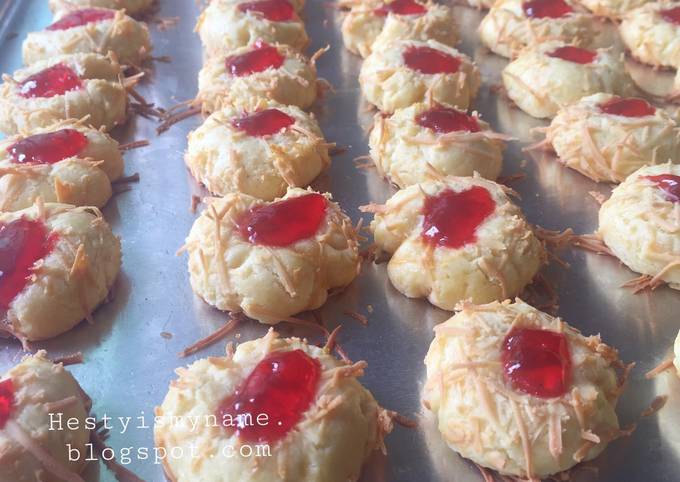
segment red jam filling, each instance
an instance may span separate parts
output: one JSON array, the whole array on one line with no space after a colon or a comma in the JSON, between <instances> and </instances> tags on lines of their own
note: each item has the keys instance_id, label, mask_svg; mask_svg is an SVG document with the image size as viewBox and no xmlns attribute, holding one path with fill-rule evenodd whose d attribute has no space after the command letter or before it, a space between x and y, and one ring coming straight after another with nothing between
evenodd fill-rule
<instances>
[{"instance_id":1,"label":"red jam filling","mask_svg":"<svg viewBox=\"0 0 680 482\"><path fill-rule=\"evenodd\" d=\"M217 415L221 421L229 419L237 421L235 431L240 439L248 442L272 443L281 439L300 422L304 413L314 401L321 373L320 363L301 350L272 353L259 362L247 378L239 385L234 394L225 399L218 408ZM257 423L257 416L268 418L266 423Z\"/></svg>"},{"instance_id":2,"label":"red jam filling","mask_svg":"<svg viewBox=\"0 0 680 482\"><path fill-rule=\"evenodd\" d=\"M239 77L251 75L255 73L262 72L270 68L277 69L283 65L285 59L280 53L277 48L269 45L263 42L257 41L254 45L254 49L243 54L229 57L226 58L226 69L231 75Z\"/></svg>"},{"instance_id":3,"label":"red jam filling","mask_svg":"<svg viewBox=\"0 0 680 482\"><path fill-rule=\"evenodd\" d=\"M668 201L676 203L680 203L680 176L669 174L660 174L662 175L646 176L644 177L656 184L659 189L663 192Z\"/></svg>"},{"instance_id":4,"label":"red jam filling","mask_svg":"<svg viewBox=\"0 0 680 482\"><path fill-rule=\"evenodd\" d=\"M115 16L115 11L92 8L87 9L83 9L71 12L58 20L45 29L49 31L65 30L84 25L110 19Z\"/></svg>"},{"instance_id":5,"label":"red jam filling","mask_svg":"<svg viewBox=\"0 0 680 482\"><path fill-rule=\"evenodd\" d=\"M4 428L11 415L15 399L14 394L14 387L11 378L0 382L0 431Z\"/></svg>"},{"instance_id":6,"label":"red jam filling","mask_svg":"<svg viewBox=\"0 0 680 482\"><path fill-rule=\"evenodd\" d=\"M43 134L39 134L27 137L10 146L8 150L13 163L22 164L52 164L71 157L77 156L88 144L87 137L80 131L73 129L63 129L57 131Z\"/></svg>"},{"instance_id":7,"label":"red jam filling","mask_svg":"<svg viewBox=\"0 0 680 482\"><path fill-rule=\"evenodd\" d=\"M413 70L416 70L424 74L432 75L433 74L451 74L457 72L461 64L461 60L444 52L435 49L430 47L422 47L410 46L403 54L403 60L406 66Z\"/></svg>"},{"instance_id":8,"label":"red jam filling","mask_svg":"<svg viewBox=\"0 0 680 482\"><path fill-rule=\"evenodd\" d=\"M495 203L488 190L479 186L474 186L466 191L458 192L448 189L441 192L437 195L426 197L423 209L424 220L421 236L429 243L433 245L456 249L476 241L476 232L478 228L495 210Z\"/></svg>"},{"instance_id":9,"label":"red jam filling","mask_svg":"<svg viewBox=\"0 0 680 482\"><path fill-rule=\"evenodd\" d=\"M440 134L444 134L456 131L479 132L480 128L476 118L452 108L436 107L417 115L416 120L417 124Z\"/></svg>"},{"instance_id":10,"label":"red jam filling","mask_svg":"<svg viewBox=\"0 0 680 482\"><path fill-rule=\"evenodd\" d=\"M0 223L0 307L7 309L16 296L25 288L32 273L35 263L48 255L54 246L57 236L49 232L47 228L41 221L21 218L8 223Z\"/></svg>"},{"instance_id":11,"label":"red jam filling","mask_svg":"<svg viewBox=\"0 0 680 482\"><path fill-rule=\"evenodd\" d=\"M289 1L285 0L261 0L257 1L244 2L238 5L239 10L243 12L252 12L262 16L269 21L278 22L284 22L293 20L295 15L295 10Z\"/></svg>"},{"instance_id":12,"label":"red jam filling","mask_svg":"<svg viewBox=\"0 0 680 482\"><path fill-rule=\"evenodd\" d=\"M20 95L24 98L48 98L64 94L70 91L82 88L82 81L74 71L66 65L62 64L56 64L29 77L19 84Z\"/></svg>"},{"instance_id":13,"label":"red jam filling","mask_svg":"<svg viewBox=\"0 0 680 482\"><path fill-rule=\"evenodd\" d=\"M617 97L599 105L601 111L606 114L628 117L635 118L654 115L656 109L645 100L637 98L623 98Z\"/></svg>"},{"instance_id":14,"label":"red jam filling","mask_svg":"<svg viewBox=\"0 0 680 482\"><path fill-rule=\"evenodd\" d=\"M541 398L551 398L561 396L568 390L571 378L571 358L567 339L564 334L540 329L519 328L511 331L504 340L502 348L502 361L505 380L516 390Z\"/></svg>"},{"instance_id":15,"label":"red jam filling","mask_svg":"<svg viewBox=\"0 0 680 482\"><path fill-rule=\"evenodd\" d=\"M540 19L545 18L560 18L572 13L573 9L563 0L533 0L528 2L523 3L522 7L524 12L527 17Z\"/></svg>"},{"instance_id":16,"label":"red jam filling","mask_svg":"<svg viewBox=\"0 0 680 482\"><path fill-rule=\"evenodd\" d=\"M232 123L233 127L244 132L250 136L261 137L275 134L289 127L295 123L295 119L280 110L272 108L264 110L233 120Z\"/></svg>"},{"instance_id":17,"label":"red jam filling","mask_svg":"<svg viewBox=\"0 0 680 482\"><path fill-rule=\"evenodd\" d=\"M385 16L391 13L398 15L422 15L427 13L427 8L414 0L394 0L394 1L383 5L374 11L377 16Z\"/></svg>"},{"instance_id":18,"label":"red jam filling","mask_svg":"<svg viewBox=\"0 0 680 482\"><path fill-rule=\"evenodd\" d=\"M284 247L311 237L315 235L326 213L327 203L325 196L315 193L300 196L253 208L242 215L237 222L237 227L243 239L248 240L251 244L278 247Z\"/></svg>"},{"instance_id":19,"label":"red jam filling","mask_svg":"<svg viewBox=\"0 0 680 482\"><path fill-rule=\"evenodd\" d=\"M668 22L676 25L680 25L680 7L673 7L675 8L666 9L659 11L663 19Z\"/></svg>"},{"instance_id":20,"label":"red jam filling","mask_svg":"<svg viewBox=\"0 0 680 482\"><path fill-rule=\"evenodd\" d=\"M597 52L573 46L565 46L556 49L548 54L550 57L559 58L566 61L582 64L589 64L595 61L597 57Z\"/></svg>"}]
</instances>

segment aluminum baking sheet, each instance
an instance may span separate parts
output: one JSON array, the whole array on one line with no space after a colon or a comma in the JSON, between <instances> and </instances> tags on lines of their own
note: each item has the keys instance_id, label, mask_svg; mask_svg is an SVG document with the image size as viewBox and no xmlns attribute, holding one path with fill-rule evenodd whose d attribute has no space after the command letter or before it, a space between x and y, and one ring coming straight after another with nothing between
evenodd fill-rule
<instances>
[{"instance_id":1,"label":"aluminum baking sheet","mask_svg":"<svg viewBox=\"0 0 680 482\"><path fill-rule=\"evenodd\" d=\"M136 117L114 134L123 142L147 138L152 145L126 154L127 174L140 173L141 181L113 199L103 212L122 241L124 260L112 301L95 312L95 325L84 324L55 340L37 345L57 356L81 350L87 362L70 368L94 401L93 411L100 416L134 418L126 433L117 424L109 443L118 452L154 447L150 420L154 407L162 401L175 368L202 356L223 354L224 342L182 361L177 355L185 346L221 327L227 317L198 300L190 291L185 258L175 256L196 217L189 210L191 195L202 193L185 169L183 158L187 133L201 122L198 118L186 120L158 138L154 121ZM635 434L612 444L587 470L576 470L573 480L630 481L680 481L680 381L670 373L648 382L643 374L667 356L680 324L680 294L664 287L636 296L618 286L635 275L613 259L575 250L563 254L571 269L550 266L545 275L559 292L559 314L586 334L601 333L605 341L619 349L624 360L638 362L618 411L623 424L638 422ZM330 299L322 314L331 327L344 324L339 341L352 359L365 359L370 365L363 381L382 405L411 417L421 419L420 392L424 377L423 359L437 324L451 315L420 301L407 299L394 290L387 279L384 265L365 264L361 276L342 294ZM511 107L494 89L505 61L480 49L474 32L483 13L456 5L457 20L464 33L461 49L478 61L485 81L475 106L494 129L520 138L506 151L504 175L525 173L526 179L512 184L530 221L550 229L572 228L584 234L596 229L598 206L588 192L608 193L610 186L598 185L556 163L550 155L528 156L520 150L531 138L529 128L544 124ZM357 169L352 159L367 154L366 128L373 117L361 100L357 79L361 60L342 48L339 12L325 0L308 0L304 15L312 41L310 53L328 44L333 48L319 60L319 73L336 87L315 109L327 139L349 149L333 158L332 168L315 183L317 188L329 190L354 220L361 218L358 206L371 202L384 202L394 191L372 170ZM162 0L158 18L180 17L177 26L164 31L152 25L154 55L172 57L172 63L155 63L152 75L138 90L150 101L168 107L195 95L201 60L200 42L192 30L200 8L191 0ZM416 429L397 428L387 440L388 457L377 456L366 468L364 481L481 481L477 468L445 448L427 420ZM20 45L25 34L51 22L46 0L6 0L0 9L0 70L8 73L20 66ZM658 74L631 62L632 69L652 93L667 88L671 74ZM164 481L160 465L137 459L133 453L128 467L147 481ZM22 353L17 342L0 341L0 371L19 361ZM658 395L669 394L669 403L655 416L639 419L639 413ZM239 342L264 335L266 328L253 322L239 326ZM109 473L91 463L87 480L113 480ZM280 324L282 334L308 336L318 340L318 334ZM347 310L366 314L370 322L365 327L345 314ZM173 334L170 340L161 336L162 332Z\"/></svg>"}]
</instances>

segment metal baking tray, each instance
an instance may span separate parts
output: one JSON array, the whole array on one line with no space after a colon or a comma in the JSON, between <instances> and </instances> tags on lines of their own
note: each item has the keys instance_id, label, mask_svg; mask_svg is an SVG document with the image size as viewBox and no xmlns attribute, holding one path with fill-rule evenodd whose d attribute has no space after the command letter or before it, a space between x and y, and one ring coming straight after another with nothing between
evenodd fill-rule
<instances>
[{"instance_id":1,"label":"metal baking tray","mask_svg":"<svg viewBox=\"0 0 680 482\"><path fill-rule=\"evenodd\" d=\"M227 316L207 306L191 293L185 258L175 256L196 217L189 209L192 195L204 194L188 174L183 161L187 133L202 121L197 116L176 125L159 137L156 133L157 121L136 117L113 134L122 142L149 138L151 146L126 153L126 173L140 173L140 182L114 197L103 213L122 240L124 257L122 271L113 291L113 300L96 311L94 325L84 324L54 340L36 345L56 357L82 350L86 363L70 367L94 402L93 411L100 417L133 417L126 433L114 428L108 444L119 454L126 448L153 448L152 409L162 401L175 369L197 358L224 353L224 343L219 343L184 360L177 356L182 349L223 325ZM619 349L623 360L638 362L619 407L621 424L638 423L633 435L616 441L586 469L573 472L573 481L680 481L680 380L669 372L649 382L643 375L667 356L680 325L680 294L666 287L637 295L619 286L636 275L613 259L581 251L566 251L560 256L571 265L568 270L553 263L544 273L559 295L559 315L587 334L601 333L605 341ZM421 301L407 299L392 288L386 276L385 264L366 263L359 278L344 292L330 299L321 312L330 328L343 324L339 341L352 360L365 359L369 367L363 381L382 405L423 422L415 429L397 428L387 439L388 457L376 456L365 469L363 481L453 481L462 482L483 480L476 467L445 448L433 426L424 419L419 398L424 378L423 359L433 335L432 327L452 315ZM522 173L527 177L512 184L522 197L519 201L531 222L550 229L572 228L578 233L590 233L596 228L598 206L588 192L608 193L611 187L594 183L557 163L553 157L542 152L532 157L521 150L532 139L529 129L544 124L511 107L496 88L504 61L480 48L475 31L483 13L463 6L454 7L463 38L460 48L480 64L485 82L474 106L496 130L520 138L506 150L504 176ZM308 0L304 15L312 43L309 52L330 44L331 50L319 60L319 74L335 87L314 109L328 140L348 149L333 158L331 169L317 180L314 187L329 191L356 222L362 216L357 207L370 202L384 202L394 191L374 170L358 169L352 159L368 154L366 131L372 117L361 98L357 80L361 60L343 49L340 31L340 13L330 1ZM199 10L198 2L187 0L162 0L157 18L179 17L175 27L164 30L151 23L155 56L171 56L171 63L155 62L151 75L138 89L150 103L167 107L195 96L202 59L200 42L193 29ZM11 72L20 66L20 46L25 34L51 23L46 0L6 0L0 7L0 72ZM632 69L653 93L667 85L671 74L657 73L631 62ZM133 455L128 467L147 481L164 481L160 465L138 459ZM23 355L18 342L1 340L0 345L0 372L17 362ZM264 335L267 327L248 321L228 338L240 342ZM670 395L667 405L652 417L640 418L640 414L657 395ZM285 335L297 335L320 341L319 333L282 324L277 327ZM110 474L93 463L87 480L114 480ZM365 327L346 313L355 311L368 317Z\"/></svg>"}]
</instances>

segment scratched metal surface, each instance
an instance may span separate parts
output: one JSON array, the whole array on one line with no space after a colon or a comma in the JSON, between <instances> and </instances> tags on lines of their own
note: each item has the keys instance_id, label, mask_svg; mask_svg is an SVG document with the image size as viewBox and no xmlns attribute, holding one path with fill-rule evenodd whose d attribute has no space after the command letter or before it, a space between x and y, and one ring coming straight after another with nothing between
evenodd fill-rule
<instances>
[{"instance_id":1,"label":"scratched metal surface","mask_svg":"<svg viewBox=\"0 0 680 482\"><path fill-rule=\"evenodd\" d=\"M127 153L127 173L140 172L141 182L114 198L103 212L123 242L124 262L113 301L95 312L95 325L84 324L56 339L39 345L55 356L81 350L87 362L71 369L94 401L94 413L115 418L149 416L164 396L174 369L196 358L223 353L223 342L184 361L176 356L183 347L215 330L225 321L225 315L207 307L190 290L184 258L175 256L196 217L189 212L190 195L200 192L182 164L187 133L201 122L196 117L177 125L158 138L154 122L137 117L115 133L120 141L149 138L152 146ZM577 470L574 480L631 481L676 481L680 472L680 381L668 374L647 382L642 375L666 356L680 325L680 294L666 288L636 296L618 286L635 275L612 259L582 252L563 253L571 268L549 267L545 274L559 292L559 314L586 334L601 333L605 341L620 349L623 360L638 362L620 406L621 423L632 423L657 394L670 394L669 404L656 416L640 420L633 436L616 442L592 465L599 470ZM407 299L395 291L386 278L385 265L366 265L354 285L328 302L323 314L331 327L343 323L340 341L352 359L367 359L370 366L363 381L383 406L420 418L419 394L424 378L423 359L432 336L432 326L451 316L420 301ZM498 130L520 138L507 149L504 174L526 173L525 180L512 184L530 221L551 229L573 228L581 234L595 230L598 206L587 193L594 190L607 194L609 186L600 186L557 164L550 156L527 157L520 149L530 140L529 128L543 124L514 109L492 91L505 61L480 49L474 33L482 13L463 7L456 7L458 23L464 26L461 49L475 58L482 68L485 83L474 107ZM358 170L351 159L368 153L364 130L372 118L361 101L357 80L361 60L342 49L338 12L323 0L309 0L304 12L312 42L311 52L329 43L333 49L319 61L319 73L336 87L315 109L327 138L349 150L333 158L331 169L315 185L330 191L356 222L360 216L357 207L370 201L383 202L393 193L390 187L371 170ZM388 458L378 457L370 463L363 478L367 481L481 481L476 468L447 449L427 421L417 430L398 429L387 439ZM195 95L197 73L201 65L200 42L192 30L199 10L192 0L163 0L159 17L181 17L178 26L164 32L152 26L155 56L171 55L172 63L156 63L151 78L139 88L149 101L166 107ZM11 72L20 65L20 43L28 31L42 28L51 21L45 0L8 0L0 10L0 72ZM136 426L123 435L118 424L109 442L118 453L125 448L153 448L152 430ZM671 74L656 74L636 64L630 66L652 93L667 87ZM17 362L22 355L18 342L0 340L0 372ZM160 467L150 461L132 460L129 467L147 481L164 481ZM238 329L241 341L264 335L265 328L251 321ZM369 315L369 324L365 328L342 313L348 309ZM113 480L105 470L98 479L96 464L91 464L87 480ZM318 338L317 334L281 325L281 332ZM171 340L160 337L161 331L173 334Z\"/></svg>"}]
</instances>

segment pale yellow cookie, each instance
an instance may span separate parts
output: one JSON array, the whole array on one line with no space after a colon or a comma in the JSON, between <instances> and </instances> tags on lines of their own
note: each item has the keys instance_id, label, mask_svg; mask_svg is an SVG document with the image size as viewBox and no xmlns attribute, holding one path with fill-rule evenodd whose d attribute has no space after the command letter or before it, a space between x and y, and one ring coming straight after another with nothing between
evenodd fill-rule
<instances>
[{"instance_id":1,"label":"pale yellow cookie","mask_svg":"<svg viewBox=\"0 0 680 482\"><path fill-rule=\"evenodd\" d=\"M410 0L394 0L386 2L379 0L347 0L343 5L350 7L343 21L342 30L344 45L348 50L365 58L374 50L387 49L389 45L396 40L434 40L453 47L458 43L457 29L452 9L448 6L436 4L430 1Z\"/></svg>"},{"instance_id":2,"label":"pale yellow cookie","mask_svg":"<svg viewBox=\"0 0 680 482\"><path fill-rule=\"evenodd\" d=\"M128 15L135 16L145 13L152 7L154 0L49 0L49 6L52 12L58 17L74 10L85 8L104 8L118 10L124 10Z\"/></svg>"},{"instance_id":3,"label":"pale yellow cookie","mask_svg":"<svg viewBox=\"0 0 680 482\"><path fill-rule=\"evenodd\" d=\"M105 133L87 126L85 122L70 120L0 141L0 211L14 211L30 207L39 196L45 202L58 202L81 206L93 206L102 207L112 195L111 183L122 175L124 164L118 142Z\"/></svg>"},{"instance_id":4,"label":"pale yellow cookie","mask_svg":"<svg viewBox=\"0 0 680 482\"><path fill-rule=\"evenodd\" d=\"M668 283L673 289L680 289L680 165L668 163L660 165L642 167L631 175L612 191L612 196L600 207L598 232L605 243L618 258L633 271L652 277L652 281L662 281Z\"/></svg>"},{"instance_id":5,"label":"pale yellow cookie","mask_svg":"<svg viewBox=\"0 0 680 482\"><path fill-rule=\"evenodd\" d=\"M278 102L282 104L298 106L303 109L310 107L317 97L317 81L315 59L309 59L287 45L270 45L257 42L252 45L239 48L229 53L226 57L213 57L207 60L199 73L198 81L199 89L197 99L206 111L211 112L230 105L244 105L256 98L261 98ZM269 61L263 64L248 60L260 55L266 56ZM258 63L256 68L252 63Z\"/></svg>"},{"instance_id":6,"label":"pale yellow cookie","mask_svg":"<svg viewBox=\"0 0 680 482\"><path fill-rule=\"evenodd\" d=\"M619 32L624 44L634 58L646 64L657 66L680 68L680 2L651 2L629 12L624 16L619 28Z\"/></svg>"},{"instance_id":7,"label":"pale yellow cookie","mask_svg":"<svg viewBox=\"0 0 680 482\"><path fill-rule=\"evenodd\" d=\"M38 203L29 208L11 213L0 213L0 236L9 236L13 232L29 234L24 238L12 238L12 244L22 239L29 239L35 251L27 266L14 264L11 276L23 276L23 270L31 274L24 282L8 284L0 295L0 302L7 311L7 317L2 329L24 341L42 340L54 337L69 330L91 314L106 298L119 272L121 261L120 242L96 208L81 207L52 203L45 205Z\"/></svg>"},{"instance_id":8,"label":"pale yellow cookie","mask_svg":"<svg viewBox=\"0 0 680 482\"><path fill-rule=\"evenodd\" d=\"M429 100L434 102L451 105L466 110L472 104L481 83L480 73L476 65L466 56L453 48L432 40L427 41L401 40L391 44L389 49L377 50L367 57L361 68L359 79L362 92L367 101L376 106L382 112L391 113L398 109L405 108L413 104Z\"/></svg>"},{"instance_id":9,"label":"pale yellow cookie","mask_svg":"<svg viewBox=\"0 0 680 482\"><path fill-rule=\"evenodd\" d=\"M223 196L231 192L239 192L268 201L284 195L288 187L307 187L330 163L327 144L315 118L294 106L284 106L273 102L255 101L246 109L227 107L214 113L197 129L189 134L187 150L185 160L194 177L212 193Z\"/></svg>"},{"instance_id":10,"label":"pale yellow cookie","mask_svg":"<svg viewBox=\"0 0 680 482\"><path fill-rule=\"evenodd\" d=\"M22 45L24 64L30 65L40 61L50 60L57 56L82 53L95 53L105 55L112 51L121 64L139 66L149 57L152 49L147 25L137 21L126 15L123 10L96 9L95 12L100 12L105 18L68 28L68 25L75 25L80 23L77 17L83 15L88 10L77 10L66 13L46 29L28 34Z\"/></svg>"},{"instance_id":11,"label":"pale yellow cookie","mask_svg":"<svg viewBox=\"0 0 680 482\"><path fill-rule=\"evenodd\" d=\"M218 0L212 0L199 18L195 29L199 34L207 57L223 57L230 54L233 50L250 45L254 42L260 40L267 43L287 45L299 51L303 51L309 44L309 38L306 32L304 24L298 15L293 5L287 0L256 0L252 1ZM290 14L284 21L271 20L259 10L256 4L263 4L269 1L278 2L284 4L273 8L290 9Z\"/></svg>"},{"instance_id":12,"label":"pale yellow cookie","mask_svg":"<svg viewBox=\"0 0 680 482\"><path fill-rule=\"evenodd\" d=\"M642 166L670 162L680 163L680 128L667 112L638 98L622 98L609 94L596 94L583 98L578 102L561 109L551 123L545 137L553 146L561 162L596 181L613 182L622 182L629 175Z\"/></svg>"},{"instance_id":13,"label":"pale yellow cookie","mask_svg":"<svg viewBox=\"0 0 680 482\"><path fill-rule=\"evenodd\" d=\"M0 464L2 471L0 478L3 482L82 481L80 474L86 465L87 445L90 441L90 430L85 426L92 402L71 374L60 364L55 364L47 358L43 350L34 355L24 357L22 361L0 377L0 401L10 403L8 420L0 414ZM68 419L71 425L67 426Z\"/></svg>"},{"instance_id":14,"label":"pale yellow cookie","mask_svg":"<svg viewBox=\"0 0 680 482\"><path fill-rule=\"evenodd\" d=\"M510 201L503 187L493 182L477 177L447 177L413 185L397 192L383 205L370 205L364 209L376 213L371 225L376 245L391 256L387 269L389 279L398 291L411 298L426 298L437 307L451 311L459 302L466 300L479 303L506 299L518 295L532 280L545 261L545 252L542 244L536 237L519 208Z\"/></svg>"},{"instance_id":15,"label":"pale yellow cookie","mask_svg":"<svg viewBox=\"0 0 680 482\"><path fill-rule=\"evenodd\" d=\"M210 200L206 209L195 222L187 239L185 248L189 255L188 267L193 291L209 304L225 311L240 312L263 323L274 324L300 312L318 308L326 302L329 292L346 287L358 274L360 267L357 234L350 220L335 203L331 202L329 196L298 188L289 188L285 196L271 204L241 193L229 193L225 197Z\"/></svg>"},{"instance_id":16,"label":"pale yellow cookie","mask_svg":"<svg viewBox=\"0 0 680 482\"><path fill-rule=\"evenodd\" d=\"M502 156L504 148L503 136L492 132L488 124L475 115L469 115L464 112L450 107L420 103L397 111L391 116L375 115L373 128L369 138L370 154L380 174L401 188L426 181L436 175L471 176L476 172L484 178L496 180L502 168Z\"/></svg>"},{"instance_id":17,"label":"pale yellow cookie","mask_svg":"<svg viewBox=\"0 0 680 482\"><path fill-rule=\"evenodd\" d=\"M127 94L125 87L121 81L122 75L120 64L107 57L96 54L76 54L65 56L58 56L46 61L41 61L15 72L11 77L6 76L0 88L0 130L6 134L13 135L52 125L60 121L87 117L87 123L94 127L109 130L126 120ZM62 90L55 90L50 87L53 77L69 79Z\"/></svg>"},{"instance_id":18,"label":"pale yellow cookie","mask_svg":"<svg viewBox=\"0 0 680 482\"><path fill-rule=\"evenodd\" d=\"M491 8L480 24L479 33L482 43L496 54L506 57L514 57L525 47L539 45L547 41L559 40L588 47L600 27L590 13L573 0L535 0L531 1L515 0L498 0Z\"/></svg>"},{"instance_id":19,"label":"pale yellow cookie","mask_svg":"<svg viewBox=\"0 0 680 482\"><path fill-rule=\"evenodd\" d=\"M271 329L266 336L240 345L225 357L214 357L198 360L188 367L177 370L179 378L171 383L162 405L156 408L155 444L169 453L184 453L182 457L168 457L163 461L166 475L176 482L221 482L227 473L231 482L267 482L280 479L285 472L285 480L300 482L337 482L356 481L366 460L383 446L383 438L390 429L385 412L356 378L362 376L367 363L359 362L348 365L338 360L325 349L314 346L298 338L281 338ZM257 389L258 395L249 400L255 405L252 409L245 407L239 413L244 421L240 430L234 430L223 408L244 385L255 370L272 383ZM268 393L268 388L282 396L295 397L297 408L287 413L291 420L279 416L277 411L258 408ZM261 422L249 429L246 417L260 415ZM261 451L266 456L243 456L249 449ZM204 423L216 414L219 424ZM270 368L275 359L279 376ZM274 425L285 424L279 433ZM201 447L200 452L190 451L192 447ZM252 434L259 435L258 441L251 440ZM199 421L193 426L191 419Z\"/></svg>"},{"instance_id":20,"label":"pale yellow cookie","mask_svg":"<svg viewBox=\"0 0 680 482\"><path fill-rule=\"evenodd\" d=\"M462 304L458 313L446 322L435 327L435 335L425 359L427 378L423 391L423 403L435 416L441 435L450 448L476 463L512 477L539 480L569 469L577 463L597 457L620 432L615 407L625 382L616 376L621 364L617 351L603 343L598 336L586 337L564 322L532 307L520 300L480 305ZM522 360L544 360L546 373L522 366Z\"/></svg>"},{"instance_id":21,"label":"pale yellow cookie","mask_svg":"<svg viewBox=\"0 0 680 482\"><path fill-rule=\"evenodd\" d=\"M580 3L591 11L594 15L614 20L619 20L629 12L646 4L652 0L579 0Z\"/></svg>"},{"instance_id":22,"label":"pale yellow cookie","mask_svg":"<svg viewBox=\"0 0 680 482\"><path fill-rule=\"evenodd\" d=\"M622 57L605 49L589 50L566 45L558 42L549 42L523 50L518 57L507 65L502 72L502 78L508 97L522 110L533 117L542 118L553 118L561 108L578 101L582 98L599 92L627 96L635 95L634 83L626 71Z\"/></svg>"}]
</instances>

